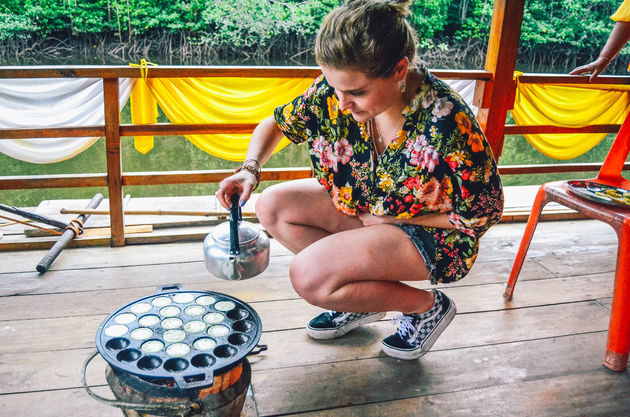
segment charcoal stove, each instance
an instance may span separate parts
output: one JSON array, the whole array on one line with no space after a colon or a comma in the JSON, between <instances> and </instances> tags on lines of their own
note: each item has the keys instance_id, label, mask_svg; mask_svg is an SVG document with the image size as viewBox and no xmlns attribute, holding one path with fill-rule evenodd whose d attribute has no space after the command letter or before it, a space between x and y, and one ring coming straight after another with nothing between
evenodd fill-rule
<instances>
[{"instance_id":1,"label":"charcoal stove","mask_svg":"<svg viewBox=\"0 0 630 417\"><path fill-rule=\"evenodd\" d=\"M240 415L251 378L251 369L246 357L266 350L266 346L258 344L262 331L261 321L257 313L247 304L233 297L218 292L181 290L179 286L159 287L155 294L141 298L121 307L107 317L98 328L96 339L97 350L84 363L82 377L84 387L90 396L104 403L121 408L125 416L178 416L231 417ZM101 397L90 389L85 379L86 369L90 361L99 354L107 361L106 378L116 400Z\"/></svg>"}]
</instances>

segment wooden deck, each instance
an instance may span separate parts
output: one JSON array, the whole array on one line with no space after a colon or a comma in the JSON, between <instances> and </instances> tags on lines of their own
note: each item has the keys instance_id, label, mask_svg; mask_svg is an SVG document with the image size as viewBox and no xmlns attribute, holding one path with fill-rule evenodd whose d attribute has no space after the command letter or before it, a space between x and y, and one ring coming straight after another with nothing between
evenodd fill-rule
<instances>
[{"instance_id":1,"label":"wooden deck","mask_svg":"<svg viewBox=\"0 0 630 417\"><path fill-rule=\"evenodd\" d=\"M204 268L201 241L136 245L119 248L87 247L66 249L46 274L40 275L33 270L43 255L43 250L0 252L0 416L74 417L121 416L121 411L98 403L81 389L80 372L83 361L94 350L96 329L102 320L116 308L139 297L152 294L157 285L180 283L187 289L210 290L228 294L246 301L261 314L264 332L261 340L270 350L252 358L252 386L242 415L247 416L533 416L630 416L630 373L616 374L601 365L605 348L617 246L614 231L604 224L592 220L548 221L539 225L512 302L504 302L502 294L524 227L523 223L498 224L483 238L480 256L468 277L456 284L439 286L458 304L458 315L429 353L420 360L407 362L386 357L379 347L380 340L395 328L386 320L363 327L335 341L313 341L304 332L304 324L321 310L302 301L291 288L287 275L292 255L272 239L272 264L261 276L242 282L227 282L211 277ZM104 376L104 362L99 358L88 371L88 381L103 395L109 392Z\"/></svg>"}]
</instances>

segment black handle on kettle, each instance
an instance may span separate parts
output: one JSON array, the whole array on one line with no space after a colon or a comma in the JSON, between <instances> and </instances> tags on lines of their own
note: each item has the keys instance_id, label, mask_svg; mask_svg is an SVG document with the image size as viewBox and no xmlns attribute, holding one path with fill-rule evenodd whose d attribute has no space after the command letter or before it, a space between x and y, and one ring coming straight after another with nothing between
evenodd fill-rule
<instances>
[{"instance_id":1,"label":"black handle on kettle","mask_svg":"<svg viewBox=\"0 0 630 417\"><path fill-rule=\"evenodd\" d=\"M238 255L239 253L238 226L242 218L241 208L239 204L240 195L236 194L231 195L230 218L230 255Z\"/></svg>"}]
</instances>

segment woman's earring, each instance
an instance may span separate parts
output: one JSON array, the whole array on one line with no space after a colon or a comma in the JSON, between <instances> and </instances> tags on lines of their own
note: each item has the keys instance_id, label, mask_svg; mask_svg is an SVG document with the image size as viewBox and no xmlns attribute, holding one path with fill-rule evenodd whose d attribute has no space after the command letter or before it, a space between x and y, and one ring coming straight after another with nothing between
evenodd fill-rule
<instances>
[{"instance_id":1,"label":"woman's earring","mask_svg":"<svg viewBox=\"0 0 630 417\"><path fill-rule=\"evenodd\" d=\"M403 95L406 91L406 80L403 80L399 82L400 93L401 92Z\"/></svg>"}]
</instances>

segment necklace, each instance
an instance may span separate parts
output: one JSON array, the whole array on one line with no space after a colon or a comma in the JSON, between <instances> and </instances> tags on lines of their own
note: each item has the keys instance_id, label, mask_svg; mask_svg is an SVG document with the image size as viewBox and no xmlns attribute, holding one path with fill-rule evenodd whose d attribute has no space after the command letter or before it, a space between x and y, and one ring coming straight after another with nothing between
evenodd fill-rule
<instances>
[{"instance_id":1,"label":"necklace","mask_svg":"<svg viewBox=\"0 0 630 417\"><path fill-rule=\"evenodd\" d=\"M373 119L370 119L370 131L371 136L377 140L379 144L383 144L383 139L381 134Z\"/></svg>"}]
</instances>

